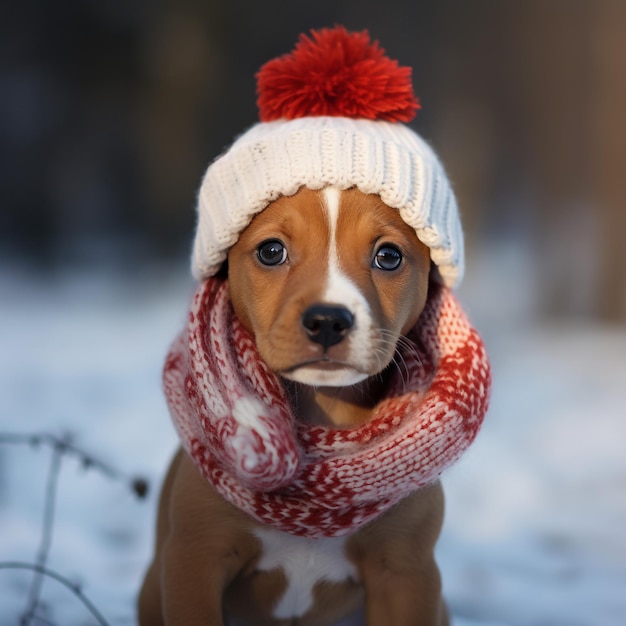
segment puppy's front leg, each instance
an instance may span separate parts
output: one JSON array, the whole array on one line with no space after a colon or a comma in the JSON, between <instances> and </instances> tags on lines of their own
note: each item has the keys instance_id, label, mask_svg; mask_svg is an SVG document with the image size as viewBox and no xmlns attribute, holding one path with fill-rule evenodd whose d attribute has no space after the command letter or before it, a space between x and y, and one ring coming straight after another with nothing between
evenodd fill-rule
<instances>
[{"instance_id":1,"label":"puppy's front leg","mask_svg":"<svg viewBox=\"0 0 626 626\"><path fill-rule=\"evenodd\" d=\"M376 626L387 623L396 626L447 626L448 622L446 609L441 596L441 587L438 569L434 561L421 572L394 572L386 568L384 563L380 563L376 566L365 566L361 570L366 590L366 626Z\"/></svg>"},{"instance_id":2,"label":"puppy's front leg","mask_svg":"<svg viewBox=\"0 0 626 626\"><path fill-rule=\"evenodd\" d=\"M379 626L386 623L395 626L446 626L448 622L444 603L442 599L440 574L433 555L443 518L443 493L440 485L436 484L413 494L353 536L348 545L348 554L358 567L365 590L366 626Z\"/></svg>"},{"instance_id":3,"label":"puppy's front leg","mask_svg":"<svg viewBox=\"0 0 626 626\"><path fill-rule=\"evenodd\" d=\"M189 542L172 539L164 548L163 561L164 567L162 581L163 613L165 626L203 626L208 625L223 626L223 616L222 599L224 591L232 576L219 560L205 553L201 563L199 558L198 547Z\"/></svg>"},{"instance_id":4,"label":"puppy's front leg","mask_svg":"<svg viewBox=\"0 0 626 626\"><path fill-rule=\"evenodd\" d=\"M162 550L161 563L162 603L165 626L224 626L223 601L224 592L234 579L258 556L259 543L248 530L249 523L237 509L223 499L200 474L187 454L183 453L173 482L169 502L169 528Z\"/></svg>"}]
</instances>

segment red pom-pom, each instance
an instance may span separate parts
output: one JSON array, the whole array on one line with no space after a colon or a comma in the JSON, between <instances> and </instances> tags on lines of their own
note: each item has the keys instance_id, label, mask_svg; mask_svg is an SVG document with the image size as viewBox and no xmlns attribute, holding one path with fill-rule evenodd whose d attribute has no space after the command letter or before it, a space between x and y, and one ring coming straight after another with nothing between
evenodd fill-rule
<instances>
[{"instance_id":1,"label":"red pom-pom","mask_svg":"<svg viewBox=\"0 0 626 626\"><path fill-rule=\"evenodd\" d=\"M336 116L407 122L413 118L419 106L411 85L411 68L399 66L397 62L388 58L376 41L370 42L369 32L350 33L343 27L311 31L311 38L303 34L292 53L267 62L257 74L257 88L260 119L265 122L280 119L292 119L309 116Z\"/></svg>"}]
</instances>

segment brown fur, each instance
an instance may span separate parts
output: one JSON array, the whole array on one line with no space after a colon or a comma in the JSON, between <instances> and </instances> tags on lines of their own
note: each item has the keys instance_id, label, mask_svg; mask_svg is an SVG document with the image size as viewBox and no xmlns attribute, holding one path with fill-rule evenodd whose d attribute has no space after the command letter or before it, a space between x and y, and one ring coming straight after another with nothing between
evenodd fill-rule
<instances>
[{"instance_id":1,"label":"brown fur","mask_svg":"<svg viewBox=\"0 0 626 626\"><path fill-rule=\"evenodd\" d=\"M257 571L262 545L252 532L259 525L221 497L198 472L188 455L180 450L173 461L163 487L159 509L155 558L145 578L139 601L140 626L223 626L225 613L253 626L329 626L363 607L368 626L446 626L447 618L441 595L440 576L432 553L443 521L443 495L440 485L418 491L369 525L354 533L346 542L345 554L358 570L358 579L335 583L320 581L314 589L314 606L300 619L280 620L272 617L272 610L286 589L287 581L283 570ZM365 363L351 363L347 339L329 348L323 361L320 346L312 346L300 324L302 312L324 294L320 279L327 263L330 232L318 193L303 189L294 196L278 199L254 219L229 254L229 280L232 301L239 318L254 334L262 357L276 373L290 372L306 361L321 369L352 367L368 374L368 379L350 387L310 387L294 381L284 381L293 399L295 415L304 420L350 427L367 420L385 382L379 374L393 358L396 341L415 323L426 301L430 260L427 249L393 209L385 206L378 197L353 190L342 193L337 235L340 266L368 299L377 330L370 333L374 356ZM394 243L402 250L405 262L398 272L371 271L372 250L382 243ZM269 268L261 265L255 257L260 241L278 237L289 249L289 263Z\"/></svg>"}]
</instances>

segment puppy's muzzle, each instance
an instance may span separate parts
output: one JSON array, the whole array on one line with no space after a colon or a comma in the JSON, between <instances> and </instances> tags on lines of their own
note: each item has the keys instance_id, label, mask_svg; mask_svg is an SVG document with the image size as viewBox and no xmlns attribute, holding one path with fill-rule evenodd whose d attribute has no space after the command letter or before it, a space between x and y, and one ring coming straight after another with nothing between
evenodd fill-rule
<instances>
[{"instance_id":1,"label":"puppy's muzzle","mask_svg":"<svg viewBox=\"0 0 626 626\"><path fill-rule=\"evenodd\" d=\"M305 310L302 316L302 324L310 340L321 345L326 350L330 347L341 342L347 334L354 324L354 315L345 307L341 306L317 304L312 306Z\"/></svg>"}]
</instances>

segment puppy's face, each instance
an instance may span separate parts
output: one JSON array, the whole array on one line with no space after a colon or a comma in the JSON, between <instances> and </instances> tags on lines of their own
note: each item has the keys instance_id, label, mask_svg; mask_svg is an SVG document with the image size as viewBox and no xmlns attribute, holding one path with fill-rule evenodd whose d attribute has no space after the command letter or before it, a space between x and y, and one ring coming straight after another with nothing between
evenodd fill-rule
<instances>
[{"instance_id":1,"label":"puppy's face","mask_svg":"<svg viewBox=\"0 0 626 626\"><path fill-rule=\"evenodd\" d=\"M392 360L399 338L414 325L426 302L430 264L429 249L418 240L413 229L403 222L397 211L384 204L377 194L366 195L356 189L341 191L331 187L317 192L303 188L293 196L279 198L254 218L229 253L228 271L232 302L236 313L244 325L254 335L261 356L271 369L286 378L305 384L319 386L342 386L354 384L382 371Z\"/></svg>"}]
</instances>

